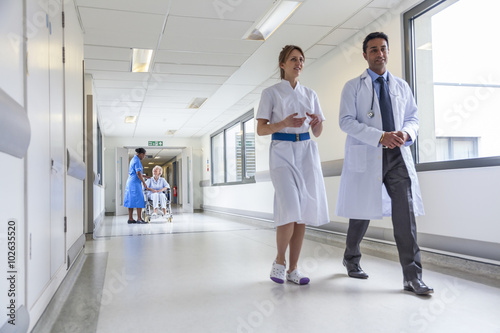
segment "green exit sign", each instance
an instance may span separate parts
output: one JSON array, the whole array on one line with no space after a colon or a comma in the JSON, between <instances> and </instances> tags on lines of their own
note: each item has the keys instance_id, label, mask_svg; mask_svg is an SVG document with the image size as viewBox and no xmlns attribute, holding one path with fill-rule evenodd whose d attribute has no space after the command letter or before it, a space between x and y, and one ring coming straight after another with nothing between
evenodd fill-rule
<instances>
[{"instance_id":1,"label":"green exit sign","mask_svg":"<svg viewBox=\"0 0 500 333\"><path fill-rule=\"evenodd\" d=\"M163 146L163 141L148 141L148 146Z\"/></svg>"}]
</instances>

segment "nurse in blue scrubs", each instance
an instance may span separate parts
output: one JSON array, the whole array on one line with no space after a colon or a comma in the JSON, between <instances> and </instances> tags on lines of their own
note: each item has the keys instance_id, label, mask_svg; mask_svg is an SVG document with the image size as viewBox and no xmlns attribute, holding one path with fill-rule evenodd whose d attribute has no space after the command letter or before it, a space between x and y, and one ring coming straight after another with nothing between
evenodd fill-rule
<instances>
[{"instance_id":1,"label":"nurse in blue scrubs","mask_svg":"<svg viewBox=\"0 0 500 333\"><path fill-rule=\"evenodd\" d=\"M148 190L147 186L142 174L143 172L143 167L141 161L145 158L146 150L143 148L138 148L135 150L137 154L131 159L129 166L129 175L126 186L124 201L124 206L128 208L129 217L128 220L128 224L137 223L148 223L143 221L141 217L142 209L145 208L145 202L142 184ZM137 208L137 221L133 220L133 208Z\"/></svg>"}]
</instances>

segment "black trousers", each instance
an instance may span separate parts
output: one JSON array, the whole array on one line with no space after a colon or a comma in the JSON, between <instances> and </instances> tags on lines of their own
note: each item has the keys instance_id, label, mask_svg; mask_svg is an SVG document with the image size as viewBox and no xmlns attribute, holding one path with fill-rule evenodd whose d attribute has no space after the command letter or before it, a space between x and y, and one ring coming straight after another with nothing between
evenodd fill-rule
<instances>
[{"instance_id":1,"label":"black trousers","mask_svg":"<svg viewBox=\"0 0 500 333\"><path fill-rule=\"evenodd\" d=\"M403 272L404 281L410 280L416 278L421 279L422 271L420 252L417 242L416 225L412 199L411 182L408 172L399 148L383 150L383 182L385 185L392 202L392 220L395 239ZM346 242L346 249L344 254L344 258L347 262L354 263L359 263L361 256L360 248L359 246L365 234L369 224L369 220L350 219Z\"/></svg>"}]
</instances>

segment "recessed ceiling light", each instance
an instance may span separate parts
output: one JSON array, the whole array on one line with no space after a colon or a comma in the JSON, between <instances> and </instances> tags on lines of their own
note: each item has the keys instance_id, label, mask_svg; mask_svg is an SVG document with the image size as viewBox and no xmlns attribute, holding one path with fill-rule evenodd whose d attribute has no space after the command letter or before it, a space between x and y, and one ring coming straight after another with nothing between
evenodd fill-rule
<instances>
[{"instance_id":1,"label":"recessed ceiling light","mask_svg":"<svg viewBox=\"0 0 500 333\"><path fill-rule=\"evenodd\" d=\"M168 130L166 133L166 135L174 135L176 132L176 130Z\"/></svg>"},{"instance_id":2,"label":"recessed ceiling light","mask_svg":"<svg viewBox=\"0 0 500 333\"><path fill-rule=\"evenodd\" d=\"M136 118L138 117L135 116L129 116L125 117L125 123L134 123L136 122Z\"/></svg>"},{"instance_id":3,"label":"recessed ceiling light","mask_svg":"<svg viewBox=\"0 0 500 333\"><path fill-rule=\"evenodd\" d=\"M152 49L139 49L133 48L131 64L131 72L148 72L151 62L153 51Z\"/></svg>"},{"instance_id":4,"label":"recessed ceiling light","mask_svg":"<svg viewBox=\"0 0 500 333\"><path fill-rule=\"evenodd\" d=\"M243 39L252 40L259 40L264 41L285 22L292 13L301 5L302 1L294 1L276 0L264 15L258 20L255 23L247 32L243 37Z\"/></svg>"},{"instance_id":5,"label":"recessed ceiling light","mask_svg":"<svg viewBox=\"0 0 500 333\"><path fill-rule=\"evenodd\" d=\"M206 102L207 98L203 98L199 97L198 98L194 98L190 104L189 104L188 108L191 109L197 109L199 108Z\"/></svg>"}]
</instances>

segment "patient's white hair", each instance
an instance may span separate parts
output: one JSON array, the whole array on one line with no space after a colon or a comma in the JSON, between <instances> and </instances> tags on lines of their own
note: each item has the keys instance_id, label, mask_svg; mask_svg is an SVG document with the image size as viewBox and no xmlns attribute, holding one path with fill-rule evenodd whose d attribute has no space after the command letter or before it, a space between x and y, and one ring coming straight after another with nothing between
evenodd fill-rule
<instances>
[{"instance_id":1,"label":"patient's white hair","mask_svg":"<svg viewBox=\"0 0 500 333\"><path fill-rule=\"evenodd\" d=\"M160 176L161 176L163 171L162 167L161 167L157 165L153 168L153 169L152 171L154 175L154 171L157 169L161 170L160 171Z\"/></svg>"}]
</instances>

